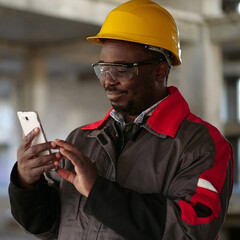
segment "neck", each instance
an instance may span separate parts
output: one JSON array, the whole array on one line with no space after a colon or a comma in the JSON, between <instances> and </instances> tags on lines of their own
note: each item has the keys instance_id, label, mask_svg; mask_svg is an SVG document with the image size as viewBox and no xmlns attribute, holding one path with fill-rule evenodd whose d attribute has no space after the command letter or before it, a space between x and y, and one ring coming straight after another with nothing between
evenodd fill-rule
<instances>
[{"instance_id":1,"label":"neck","mask_svg":"<svg viewBox=\"0 0 240 240\"><path fill-rule=\"evenodd\" d=\"M134 121L138 116L139 115L135 115L125 114L124 116L124 120L126 123L130 123L134 122Z\"/></svg>"},{"instance_id":2,"label":"neck","mask_svg":"<svg viewBox=\"0 0 240 240\"><path fill-rule=\"evenodd\" d=\"M138 110L133 112L127 111L123 111L123 109L114 109L120 112L124 115L124 121L127 123L133 123L134 121L141 113L149 108L158 102L163 99L168 95L167 90L167 88L165 88L164 91L159 98L155 98L155 100L151 102L149 102L146 106L145 104L140 107L138 108L135 106L136 107L132 109L136 110L136 109Z\"/></svg>"}]
</instances>

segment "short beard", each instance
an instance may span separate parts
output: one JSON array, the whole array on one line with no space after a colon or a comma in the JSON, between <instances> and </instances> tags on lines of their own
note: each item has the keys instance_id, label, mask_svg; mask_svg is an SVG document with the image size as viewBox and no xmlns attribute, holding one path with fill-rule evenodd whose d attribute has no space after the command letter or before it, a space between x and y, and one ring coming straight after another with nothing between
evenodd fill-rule
<instances>
[{"instance_id":1,"label":"short beard","mask_svg":"<svg viewBox=\"0 0 240 240\"><path fill-rule=\"evenodd\" d=\"M124 115L126 114L128 115L137 116L142 113L142 112L148 108L148 107L141 104L141 105L136 106L134 103L135 102L130 101L126 106L118 105L116 105L112 102L111 104L114 110L115 110L120 113Z\"/></svg>"},{"instance_id":2,"label":"short beard","mask_svg":"<svg viewBox=\"0 0 240 240\"><path fill-rule=\"evenodd\" d=\"M111 106L112 104L113 109L120 113L124 115L138 116L140 114L145 110L154 104L154 102L146 101L147 102L142 102L137 104L133 101L129 101L126 106L114 104L116 103L113 101L111 101ZM115 91L116 89L115 87L109 86L104 89L107 91ZM122 91L123 93L127 91Z\"/></svg>"}]
</instances>

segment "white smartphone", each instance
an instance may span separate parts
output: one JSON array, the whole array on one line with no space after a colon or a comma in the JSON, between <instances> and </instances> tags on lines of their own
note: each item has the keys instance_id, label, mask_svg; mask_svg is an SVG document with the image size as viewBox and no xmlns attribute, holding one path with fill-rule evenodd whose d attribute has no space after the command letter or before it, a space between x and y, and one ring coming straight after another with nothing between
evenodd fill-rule
<instances>
[{"instance_id":1,"label":"white smartphone","mask_svg":"<svg viewBox=\"0 0 240 240\"><path fill-rule=\"evenodd\" d=\"M33 145L39 144L42 143L47 142L47 141L41 122L38 113L35 111L18 111L17 113L22 129L25 136L29 133L35 128L38 127L40 130L39 134L33 139L32 144ZM50 150L40 153L46 155L51 153L51 151Z\"/></svg>"}]
</instances>

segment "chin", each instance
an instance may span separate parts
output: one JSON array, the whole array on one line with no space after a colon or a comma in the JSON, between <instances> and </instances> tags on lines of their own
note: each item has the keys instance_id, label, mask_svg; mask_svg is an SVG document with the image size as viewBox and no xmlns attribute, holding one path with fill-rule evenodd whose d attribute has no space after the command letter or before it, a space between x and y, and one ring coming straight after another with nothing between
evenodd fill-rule
<instances>
[{"instance_id":1,"label":"chin","mask_svg":"<svg viewBox=\"0 0 240 240\"><path fill-rule=\"evenodd\" d=\"M124 106L120 105L118 105L113 103L111 104L113 108L113 109L117 111L118 112L125 112L126 110L126 108Z\"/></svg>"},{"instance_id":2,"label":"chin","mask_svg":"<svg viewBox=\"0 0 240 240\"><path fill-rule=\"evenodd\" d=\"M132 102L128 102L128 104L124 105L117 104L112 102L111 104L112 104L113 109L117 111L118 112L125 114L135 115L139 115L142 111L136 107L135 108Z\"/></svg>"}]
</instances>

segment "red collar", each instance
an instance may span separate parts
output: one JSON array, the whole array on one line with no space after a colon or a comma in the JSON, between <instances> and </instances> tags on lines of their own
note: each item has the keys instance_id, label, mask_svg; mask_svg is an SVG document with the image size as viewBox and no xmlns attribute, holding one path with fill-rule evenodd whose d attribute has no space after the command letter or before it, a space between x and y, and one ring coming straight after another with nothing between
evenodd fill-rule
<instances>
[{"instance_id":1,"label":"red collar","mask_svg":"<svg viewBox=\"0 0 240 240\"><path fill-rule=\"evenodd\" d=\"M176 87L168 87L168 89L170 96L168 97L159 104L149 118L147 122L150 127L155 131L161 134L167 135L171 137L174 137L181 123L186 117L190 112L189 106L179 91ZM107 122L110 116L111 109L104 118L104 119L88 125L82 128L82 130L92 130L100 128Z\"/></svg>"},{"instance_id":2,"label":"red collar","mask_svg":"<svg viewBox=\"0 0 240 240\"><path fill-rule=\"evenodd\" d=\"M174 137L180 125L190 112L189 106L179 91L176 87L168 87L168 90L170 94L170 96L168 97L160 103L151 116L148 120L147 122L152 129L161 134L167 135L173 137Z\"/></svg>"}]
</instances>

